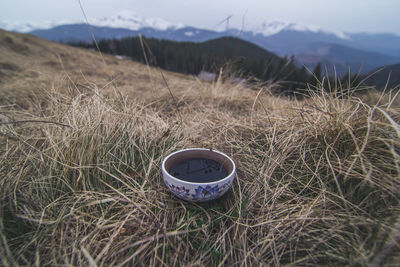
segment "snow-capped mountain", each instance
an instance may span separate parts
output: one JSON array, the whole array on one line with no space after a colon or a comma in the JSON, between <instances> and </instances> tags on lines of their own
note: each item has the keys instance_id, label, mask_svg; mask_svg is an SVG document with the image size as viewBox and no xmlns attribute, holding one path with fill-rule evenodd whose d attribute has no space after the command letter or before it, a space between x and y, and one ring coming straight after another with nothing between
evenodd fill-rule
<instances>
[{"instance_id":1,"label":"snow-capped mountain","mask_svg":"<svg viewBox=\"0 0 400 267\"><path fill-rule=\"evenodd\" d=\"M276 21L265 21L259 26L255 28L254 28L253 32L259 34L261 34L265 36L268 36L276 34L284 30L290 30L309 31L316 32L321 30L319 27L315 26L311 26L303 24L274 20Z\"/></svg>"},{"instance_id":2,"label":"snow-capped mountain","mask_svg":"<svg viewBox=\"0 0 400 267\"><path fill-rule=\"evenodd\" d=\"M150 18L144 17L134 11L124 10L116 14L108 17L98 18L90 18L88 19L91 26L98 27L115 28L133 31L141 31L146 36L145 31L153 31L157 31L157 34L150 36L156 38L161 34L160 37L169 39L169 35L174 36L173 40L177 37L179 41L204 41L210 39L204 36L212 32L211 37L226 36L234 36L240 34L250 36L261 35L261 37L268 37L276 35L282 32L292 31L297 32L314 33L316 34L321 33L330 34L340 39L349 39L347 35L341 32L328 32L315 25L309 25L301 23L296 23L278 20L270 21L265 21L258 26L247 29L240 29L231 28L227 29L221 24L219 29L200 29L188 27L181 23L176 23L167 21L161 18ZM53 21L47 20L39 22L5 22L0 20L0 28L12 31L26 33L31 32L35 33L44 30L50 30L53 28L63 26L59 29L65 30L65 25L71 25L86 24L83 18L81 20L69 21ZM185 31L182 38L178 37L174 34L169 34L170 31L176 31L186 28L191 28ZM127 31L123 34L119 33L115 38L119 38L130 35ZM66 36L67 41L75 40L80 38L71 38L71 36ZM64 41L58 34L57 38L51 39L57 41ZM287 52L278 50L276 52L283 55ZM107 38L111 35L110 30L107 30ZM255 42L263 46L261 42ZM132 34L137 36L137 33ZM162 30L164 33L160 33Z\"/></svg>"},{"instance_id":3,"label":"snow-capped mountain","mask_svg":"<svg viewBox=\"0 0 400 267\"><path fill-rule=\"evenodd\" d=\"M35 30L42 29L49 29L58 25L66 24L66 23L70 24L74 22L68 22L64 21L60 22L51 21L33 22L22 22L24 21L12 22L0 21L0 28L11 31L25 33Z\"/></svg>"},{"instance_id":4,"label":"snow-capped mountain","mask_svg":"<svg viewBox=\"0 0 400 267\"><path fill-rule=\"evenodd\" d=\"M134 12L130 11L122 11L110 17L105 17L98 19L89 19L89 23L94 26L105 27L118 28L122 28L136 31L137 30L148 27L158 30L178 29L184 27L184 25L179 23L173 23L160 18L145 18L138 14Z\"/></svg>"},{"instance_id":5,"label":"snow-capped mountain","mask_svg":"<svg viewBox=\"0 0 400 267\"><path fill-rule=\"evenodd\" d=\"M301 23L296 23L278 20L272 21L265 21L260 25L251 30L254 34L261 34L264 36L271 36L283 31L292 31L307 32L311 32L315 33L322 32L336 35L336 37L343 39L348 39L349 37L348 35L342 32L337 31L331 32L324 30L319 26Z\"/></svg>"},{"instance_id":6,"label":"snow-capped mountain","mask_svg":"<svg viewBox=\"0 0 400 267\"><path fill-rule=\"evenodd\" d=\"M136 13L129 11L123 11L113 16L98 19L89 17L89 22L92 26L90 31L85 21L56 22L46 21L39 23L10 23L0 22L0 28L21 32L27 32L49 40L60 42L92 42L92 32L97 40L104 39L131 37L142 35L149 38L166 39L174 41L195 42L203 42L209 40L228 36L240 38L253 43L280 56L294 56L302 64L306 64L310 68L318 62L335 62L339 59L347 64L362 59L372 68L382 65L400 61L400 36L393 34L375 34L347 33L327 31L317 26L275 20L263 23L253 28L247 27L243 29L227 28L222 24L218 25L220 29L203 29L186 26L182 24L169 22L159 18L146 18ZM325 49L330 47L328 55L318 54L321 49ZM366 52L385 54L380 56ZM381 59L386 59L383 63Z\"/></svg>"},{"instance_id":7,"label":"snow-capped mountain","mask_svg":"<svg viewBox=\"0 0 400 267\"><path fill-rule=\"evenodd\" d=\"M96 18L88 18L89 22L92 26L116 28L122 28L136 31L140 29L149 27L158 30L178 29L184 27L184 25L180 23L173 23L160 18L146 18L132 11L122 11L110 17ZM53 21L47 20L39 22L30 22L24 21L10 22L0 21L0 28L11 31L25 33L37 30L43 30L52 28L57 26L71 24L80 24L87 23L83 20L67 21Z\"/></svg>"},{"instance_id":8,"label":"snow-capped mountain","mask_svg":"<svg viewBox=\"0 0 400 267\"><path fill-rule=\"evenodd\" d=\"M127 10L125 10L109 17L95 18L88 18L89 22L92 26L129 29L130 30L137 31L143 28L150 28L161 31L174 30L185 27L185 25L181 23L176 23L167 21L161 18L146 18L135 12ZM264 36L270 36L278 33L282 31L292 30L297 31L322 32L323 31L320 27L313 25L309 25L277 20L272 21L265 21L259 26L243 30L257 34L261 34ZM49 29L61 25L86 23L83 18L81 20L59 21L53 21L47 20L39 22L29 22L25 21L11 22L0 21L0 28L12 31L25 33L37 30ZM340 38L348 38L345 33L335 32L335 35ZM226 30L223 26L218 29L212 29L217 32L223 32ZM231 28L227 31L240 31L237 29ZM196 35L188 32L186 36L192 36Z\"/></svg>"}]
</instances>

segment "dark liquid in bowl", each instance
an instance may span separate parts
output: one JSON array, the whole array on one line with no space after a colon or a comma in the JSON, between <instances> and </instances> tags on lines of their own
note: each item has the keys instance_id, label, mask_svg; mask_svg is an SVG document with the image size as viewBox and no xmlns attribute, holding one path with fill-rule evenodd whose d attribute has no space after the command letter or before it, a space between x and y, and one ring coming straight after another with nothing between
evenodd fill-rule
<instances>
[{"instance_id":1,"label":"dark liquid in bowl","mask_svg":"<svg viewBox=\"0 0 400 267\"><path fill-rule=\"evenodd\" d=\"M192 182L198 182L203 183L208 182L212 182L220 180L227 176L227 172L219 162L210 159L200 158L190 158L179 162L171 167L169 173L173 176L181 180Z\"/></svg>"}]
</instances>

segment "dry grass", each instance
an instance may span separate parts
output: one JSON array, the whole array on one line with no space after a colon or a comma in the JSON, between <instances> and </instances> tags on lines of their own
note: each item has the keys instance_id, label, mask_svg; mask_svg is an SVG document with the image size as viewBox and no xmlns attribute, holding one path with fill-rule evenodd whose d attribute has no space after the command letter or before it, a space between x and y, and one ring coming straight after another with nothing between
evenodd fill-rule
<instances>
[{"instance_id":1,"label":"dry grass","mask_svg":"<svg viewBox=\"0 0 400 267\"><path fill-rule=\"evenodd\" d=\"M125 265L129 266L166 265L205 266L230 265L347 265L396 266L400 260L400 155L399 113L397 95L334 98L322 91L303 101L292 101L270 95L271 86L260 86L250 89L243 85L233 85L228 82L202 83L192 78L166 73L166 79L174 98L170 95L158 70L127 62L118 64L123 77L138 77L134 84L120 85L118 76L111 84L95 74L76 75L68 68L47 73L42 65L43 90L29 95L29 108L13 105L11 93L0 108L0 219L0 256L3 265L67 265L80 266ZM173 197L163 185L160 168L161 159L174 150L194 146L217 148L232 156L238 167L238 174L232 189L222 199L204 204L188 203ZM87 63L92 53L60 46L69 53L78 51ZM64 72L64 79L58 84L54 73ZM10 79L5 86L16 86L16 80ZM76 80L82 78L86 81L84 89ZM109 64L107 72L115 71L114 65ZM142 71L147 74L141 80L137 75ZM136 84L142 84L145 89L141 90Z\"/></svg>"}]
</instances>

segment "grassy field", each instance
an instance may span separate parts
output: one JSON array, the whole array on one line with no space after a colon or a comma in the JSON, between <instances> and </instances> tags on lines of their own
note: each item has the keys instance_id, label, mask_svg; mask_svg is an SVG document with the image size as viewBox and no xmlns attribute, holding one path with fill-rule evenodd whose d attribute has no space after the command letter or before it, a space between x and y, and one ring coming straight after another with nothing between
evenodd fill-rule
<instances>
[{"instance_id":1,"label":"grassy field","mask_svg":"<svg viewBox=\"0 0 400 267\"><path fill-rule=\"evenodd\" d=\"M323 92L328 82L321 83L312 97L299 101L275 96L271 93L278 84L262 84L249 86L222 81L203 83L193 77L165 72L133 62L49 42L32 37L0 31L0 256L2 265L125 266L248 266L313 265L396 266L400 261L400 113L398 96L393 92L337 97ZM223 151L235 160L238 170L232 189L222 199L202 204L190 203L174 198L163 184L160 165L163 158L172 151L188 147L207 147Z\"/></svg>"}]
</instances>

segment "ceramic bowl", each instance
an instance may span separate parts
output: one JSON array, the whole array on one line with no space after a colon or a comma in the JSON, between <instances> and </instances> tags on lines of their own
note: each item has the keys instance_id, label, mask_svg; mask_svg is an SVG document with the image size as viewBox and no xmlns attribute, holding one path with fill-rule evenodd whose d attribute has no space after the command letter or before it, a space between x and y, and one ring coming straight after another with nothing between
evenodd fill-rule
<instances>
[{"instance_id":1,"label":"ceramic bowl","mask_svg":"<svg viewBox=\"0 0 400 267\"><path fill-rule=\"evenodd\" d=\"M203 202L213 200L219 198L228 191L232 184L235 176L236 168L234 161L230 157L223 153L218 151L202 148L190 148L177 151L170 154L163 160L162 167L163 179L168 189L175 195L180 198L188 201ZM194 158L209 159L217 162L226 170L227 176L218 180L210 182L190 182L177 178L170 173L172 167L186 159L191 159Z\"/></svg>"}]
</instances>

